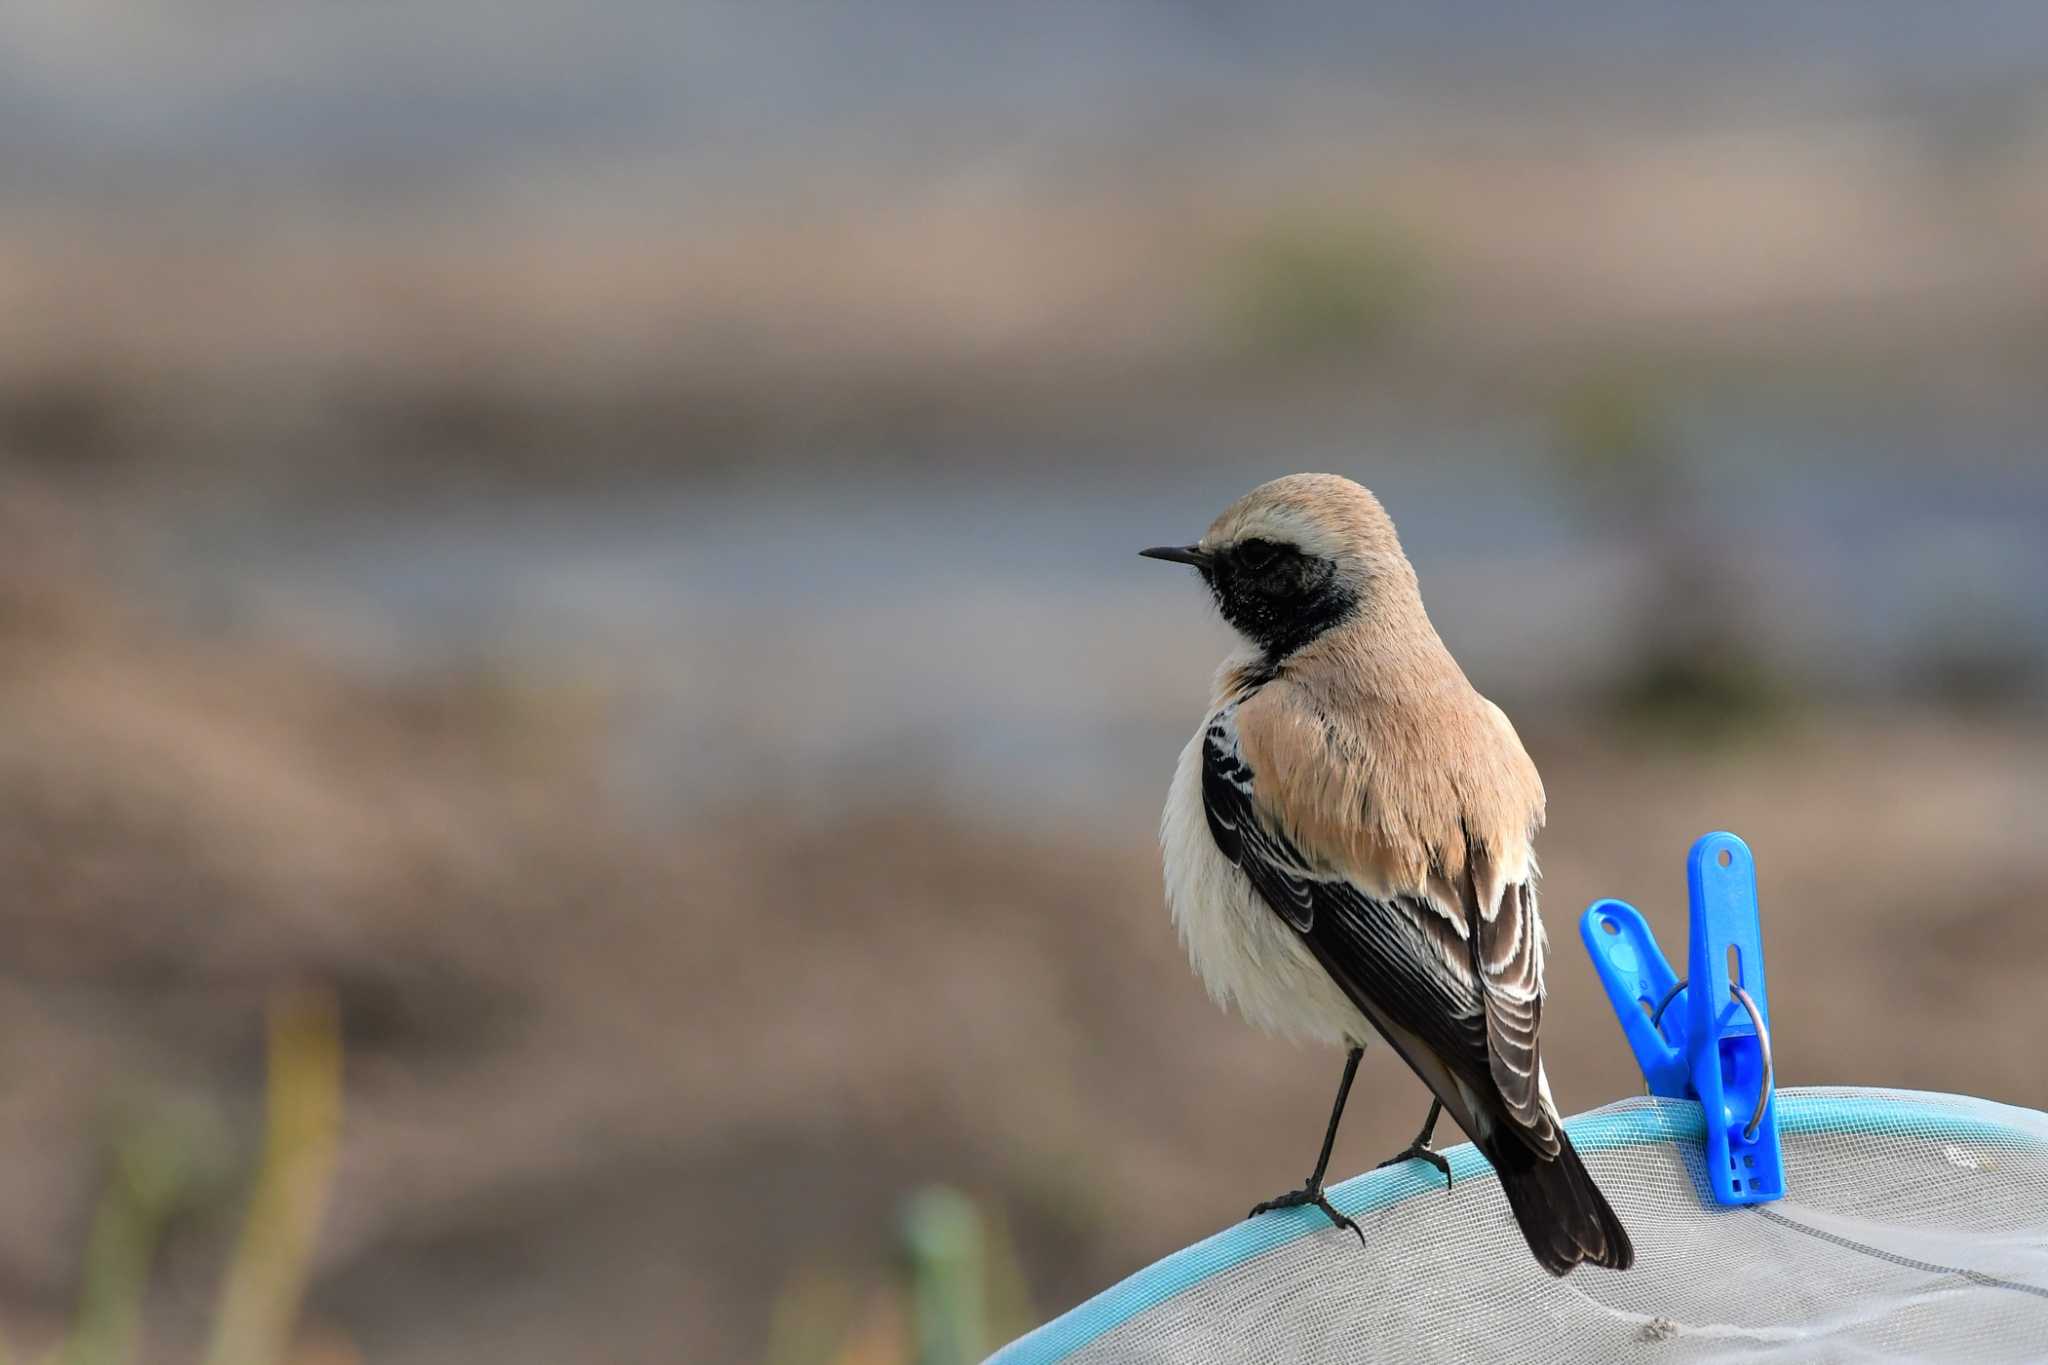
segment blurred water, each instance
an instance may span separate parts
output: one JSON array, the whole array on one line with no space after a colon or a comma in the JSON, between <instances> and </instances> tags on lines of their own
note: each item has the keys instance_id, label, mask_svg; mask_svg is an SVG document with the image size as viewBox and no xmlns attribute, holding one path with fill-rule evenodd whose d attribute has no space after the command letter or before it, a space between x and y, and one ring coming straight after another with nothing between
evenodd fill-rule
<instances>
[{"instance_id":1,"label":"blurred water","mask_svg":"<svg viewBox=\"0 0 2048 1365\"><path fill-rule=\"evenodd\" d=\"M625 721L621 766L635 787L663 799L731 798L737 789L799 794L826 775L878 783L937 781L940 790L1068 812L1155 794L1207 697L1208 676L1228 642L1191 573L1136 558L1140 546L1197 537L1215 512L1253 483L1296 467L1332 467L1374 486L1398 519L1438 626L1479 686L1513 708L1548 706L1600 681L1628 654L1654 545L1633 525L1587 529L1529 429L1506 423L1377 463L1303 439L1268 459L1217 458L1198 441L1178 457L1100 467L1066 452L1022 450L964 473L910 470L760 476L550 496L499 494L381 509L287 508L195 522L171 554L168 579L194 619L237 622L377 674L479 668L598 687L615 698ZM2048 467L2007 432L1949 433L1948 459L1928 459L1924 433L1726 420L1692 423L1687 446L1700 451L1687 521L1744 603L1756 645L1781 669L1828 694L1865 697L1907 684L1928 644L1973 643L1973 632L2035 652L2047 648Z\"/></svg>"},{"instance_id":2,"label":"blurred water","mask_svg":"<svg viewBox=\"0 0 2048 1365\"><path fill-rule=\"evenodd\" d=\"M1024 8L899 0L853 7L723 1L682 6L627 0L586 7L555 0L439 0L400 7L287 4L262 11L167 4L145 8L32 0L0 12L0 151L60 170L83 154L94 164L140 157L289 169L442 166L473 174L514 149L521 157L647 149L688 156L758 152L763 141L809 145L848 128L919 119L923 144L967 135L1009 140L1171 123L1194 100L1254 111L1272 87L1354 80L1382 85L1463 63L1493 89L1543 73L1638 80L1647 113L1664 105L1672 70L1771 66L1816 87L1855 74L1955 80L2039 72L2048 22L2041 6L1982 0L1936 7L1895 0L1848 6L1751 0L1713 5L1585 0L1536 8L1495 0L1366 8L1329 1L1281 8L1227 3L1051 3Z\"/></svg>"}]
</instances>

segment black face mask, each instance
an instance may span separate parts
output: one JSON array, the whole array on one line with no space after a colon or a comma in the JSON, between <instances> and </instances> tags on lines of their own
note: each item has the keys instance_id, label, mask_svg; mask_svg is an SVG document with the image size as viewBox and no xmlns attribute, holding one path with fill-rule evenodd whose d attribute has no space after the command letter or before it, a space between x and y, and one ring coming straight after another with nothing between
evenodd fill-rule
<instances>
[{"instance_id":1,"label":"black face mask","mask_svg":"<svg viewBox=\"0 0 2048 1365\"><path fill-rule=\"evenodd\" d=\"M1299 547L1252 538L1210 558L1200 569L1227 621L1259 646L1271 667L1353 614L1358 604L1357 595L1340 584L1333 561L1304 553Z\"/></svg>"}]
</instances>

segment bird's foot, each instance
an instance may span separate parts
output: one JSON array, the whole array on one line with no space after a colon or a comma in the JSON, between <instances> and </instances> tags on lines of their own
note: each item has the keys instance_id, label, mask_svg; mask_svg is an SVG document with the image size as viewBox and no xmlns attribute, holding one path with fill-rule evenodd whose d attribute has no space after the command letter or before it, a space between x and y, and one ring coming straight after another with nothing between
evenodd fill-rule
<instances>
[{"instance_id":1,"label":"bird's foot","mask_svg":"<svg viewBox=\"0 0 2048 1365\"><path fill-rule=\"evenodd\" d=\"M1247 1217L1254 1217L1270 1211L1312 1205L1322 1211L1336 1227L1349 1229L1358 1237L1361 1247L1365 1246L1364 1234L1355 1221L1338 1211L1328 1200L1319 1184L1311 1184L1253 1206Z\"/></svg>"},{"instance_id":2,"label":"bird's foot","mask_svg":"<svg viewBox=\"0 0 2048 1365\"><path fill-rule=\"evenodd\" d=\"M1447 1191L1452 1188L1451 1166L1447 1158L1425 1142L1418 1141L1397 1154L1378 1164L1376 1169L1399 1164L1411 1159L1423 1161L1441 1172L1445 1178Z\"/></svg>"}]
</instances>

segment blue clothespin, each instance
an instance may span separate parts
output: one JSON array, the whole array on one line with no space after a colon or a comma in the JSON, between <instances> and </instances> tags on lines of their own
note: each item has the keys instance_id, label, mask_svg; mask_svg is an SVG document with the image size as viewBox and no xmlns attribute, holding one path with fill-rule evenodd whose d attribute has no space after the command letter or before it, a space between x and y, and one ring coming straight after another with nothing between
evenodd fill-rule
<instances>
[{"instance_id":1,"label":"blue clothespin","mask_svg":"<svg viewBox=\"0 0 2048 1365\"><path fill-rule=\"evenodd\" d=\"M1753 859L1747 845L1731 833L1703 835L1693 846L1687 861L1691 916L1688 980L1677 979L1642 916L1626 902L1599 900L1582 916L1580 932L1652 1095L1698 1099L1705 1116L1707 1170L1717 1202L1726 1205L1765 1203L1782 1198L1785 1192L1770 1042L1769 1012Z\"/></svg>"}]
</instances>

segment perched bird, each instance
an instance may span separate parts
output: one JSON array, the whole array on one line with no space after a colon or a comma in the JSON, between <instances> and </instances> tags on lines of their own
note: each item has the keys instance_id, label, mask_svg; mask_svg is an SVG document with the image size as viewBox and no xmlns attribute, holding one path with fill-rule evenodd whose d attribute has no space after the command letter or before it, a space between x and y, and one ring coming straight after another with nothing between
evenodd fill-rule
<instances>
[{"instance_id":1,"label":"perched bird","mask_svg":"<svg viewBox=\"0 0 2048 1365\"><path fill-rule=\"evenodd\" d=\"M1211 995L1267 1031L1346 1048L1343 1076L1315 1168L1305 1185L1251 1211L1315 1204L1340 1227L1358 1228L1327 1201L1322 1180L1367 1036L1380 1034L1437 1097L1414 1144L1391 1160L1427 1159L1449 1178L1449 1164L1429 1146L1437 1117L1446 1109L1493 1165L1521 1230L1540 1265L1560 1276L1582 1261L1625 1270L1634 1260L1630 1239L1570 1143L1552 1099L1539 1052L1545 937L1538 915L1532 840L1545 815L1542 782L1505 714L1473 688L1432 627L1392 522L1373 494L1342 476L1302 473L1259 486L1226 510L1195 545L1146 549L1143 556L1195 566L1243 644L1218 669L1210 712L1181 756L1161 825L1167 896L1180 936Z\"/></svg>"}]
</instances>

